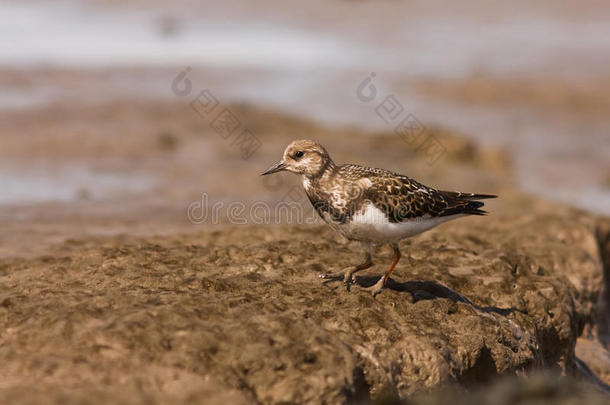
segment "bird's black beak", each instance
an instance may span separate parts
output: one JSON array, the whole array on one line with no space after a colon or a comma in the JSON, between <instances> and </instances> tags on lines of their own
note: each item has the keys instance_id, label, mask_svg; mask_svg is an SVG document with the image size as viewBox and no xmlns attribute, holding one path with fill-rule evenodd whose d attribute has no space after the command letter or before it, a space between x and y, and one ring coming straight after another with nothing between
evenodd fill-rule
<instances>
[{"instance_id":1,"label":"bird's black beak","mask_svg":"<svg viewBox=\"0 0 610 405\"><path fill-rule=\"evenodd\" d=\"M262 175L266 175L282 171L286 169L286 165L282 159L281 161L271 167L261 174Z\"/></svg>"}]
</instances>

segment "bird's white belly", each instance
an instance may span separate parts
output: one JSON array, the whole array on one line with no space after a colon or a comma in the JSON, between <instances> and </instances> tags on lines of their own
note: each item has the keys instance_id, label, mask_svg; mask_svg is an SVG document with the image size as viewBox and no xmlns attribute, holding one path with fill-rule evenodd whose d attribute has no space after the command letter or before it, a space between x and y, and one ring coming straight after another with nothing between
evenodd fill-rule
<instances>
[{"instance_id":1,"label":"bird's white belly","mask_svg":"<svg viewBox=\"0 0 610 405\"><path fill-rule=\"evenodd\" d=\"M348 238L354 240L373 242L396 242L402 239L410 237L426 231L444 222L458 217L463 215L455 215L443 217L432 217L428 215L397 223L390 222L386 215L380 210L370 203L364 210L353 215L351 221L344 224L334 224L334 228Z\"/></svg>"}]
</instances>

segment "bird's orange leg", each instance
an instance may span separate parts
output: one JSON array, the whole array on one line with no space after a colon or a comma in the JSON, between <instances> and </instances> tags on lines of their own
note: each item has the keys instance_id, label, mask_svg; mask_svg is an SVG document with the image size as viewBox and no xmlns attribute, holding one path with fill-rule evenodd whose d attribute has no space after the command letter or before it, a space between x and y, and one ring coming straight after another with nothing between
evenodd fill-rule
<instances>
[{"instance_id":1,"label":"bird's orange leg","mask_svg":"<svg viewBox=\"0 0 610 405\"><path fill-rule=\"evenodd\" d=\"M399 261L401 257L401 255L398 244L394 243L390 246L392 246L394 254L393 255L392 261L388 269L384 275L380 279L376 284L368 288L372 293L374 297L379 294L386 284L387 280Z\"/></svg>"}]
</instances>

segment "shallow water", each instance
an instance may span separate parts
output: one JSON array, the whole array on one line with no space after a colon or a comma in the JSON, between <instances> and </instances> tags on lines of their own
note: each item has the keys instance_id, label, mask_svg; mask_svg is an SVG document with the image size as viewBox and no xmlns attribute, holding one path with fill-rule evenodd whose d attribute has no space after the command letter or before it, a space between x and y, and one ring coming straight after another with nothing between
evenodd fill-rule
<instances>
[{"instance_id":1,"label":"shallow water","mask_svg":"<svg viewBox=\"0 0 610 405\"><path fill-rule=\"evenodd\" d=\"M171 11L151 8L96 6L83 1L31 2L0 2L0 66L17 66L109 67L160 66L190 64L229 68L304 69L374 70L402 75L461 76L477 72L500 73L530 73L540 69L549 69L580 74L584 63L588 72L594 69L603 74L610 59L610 27L604 19L575 21L539 16L508 15L504 18L465 14L445 13L441 7L435 14L387 9L388 15L382 15L384 6L365 5L376 11L377 16L363 21L358 20L368 10L345 6L345 26L315 26L314 22L302 17L289 19L259 13L259 17L249 18L243 15L229 18L211 4L195 8L185 4ZM578 61L569 62L571 57L578 57Z\"/></svg>"},{"instance_id":2,"label":"shallow water","mask_svg":"<svg viewBox=\"0 0 610 405\"><path fill-rule=\"evenodd\" d=\"M91 9L82 5L74 7L67 3L0 3L0 18L4 22L0 28L0 66L43 66L92 68L144 66L164 66L178 64L202 64L214 66L232 66L274 68L280 66L284 68L345 68L356 62L349 56L357 53L354 46L336 37L296 29L290 26L273 26L248 21L220 24L211 19L203 23L185 22L176 33L164 32L163 22L153 15L100 8Z\"/></svg>"},{"instance_id":3,"label":"shallow water","mask_svg":"<svg viewBox=\"0 0 610 405\"><path fill-rule=\"evenodd\" d=\"M0 205L7 204L32 204L46 202L66 202L79 199L100 200L111 198L121 194L129 194L147 191L154 186L154 180L148 176L95 171L85 167L70 167L29 169L0 168Z\"/></svg>"}]
</instances>

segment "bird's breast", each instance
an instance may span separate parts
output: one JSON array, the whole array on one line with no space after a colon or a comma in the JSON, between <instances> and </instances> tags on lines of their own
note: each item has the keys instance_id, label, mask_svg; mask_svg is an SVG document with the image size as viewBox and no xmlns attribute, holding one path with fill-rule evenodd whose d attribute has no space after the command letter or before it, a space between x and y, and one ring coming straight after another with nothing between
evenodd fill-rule
<instances>
[{"instance_id":1,"label":"bird's breast","mask_svg":"<svg viewBox=\"0 0 610 405\"><path fill-rule=\"evenodd\" d=\"M353 214L349 208L349 200L340 187L333 186L329 187L322 187L306 179L303 182L304 189L313 207L324 221L332 225L341 224L349 220Z\"/></svg>"}]
</instances>

